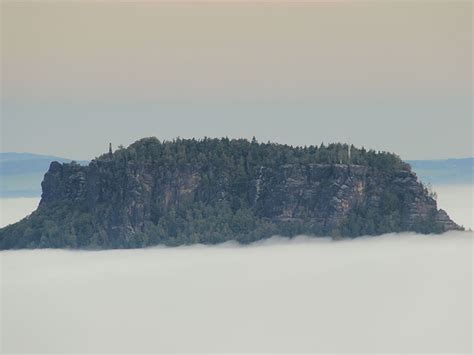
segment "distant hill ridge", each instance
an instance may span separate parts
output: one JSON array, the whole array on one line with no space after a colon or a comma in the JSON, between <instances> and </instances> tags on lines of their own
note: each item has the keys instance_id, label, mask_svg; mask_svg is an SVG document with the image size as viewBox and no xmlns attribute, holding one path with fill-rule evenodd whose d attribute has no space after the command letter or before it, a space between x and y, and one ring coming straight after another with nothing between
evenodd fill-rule
<instances>
[{"instance_id":1,"label":"distant hill ridge","mask_svg":"<svg viewBox=\"0 0 474 355\"><path fill-rule=\"evenodd\" d=\"M41 182L52 161L57 161L63 163L68 163L74 160L55 156L26 153L5 152L0 154L0 197L35 197L41 195ZM77 162L82 165L86 165L90 162L83 160Z\"/></svg>"},{"instance_id":2,"label":"distant hill ridge","mask_svg":"<svg viewBox=\"0 0 474 355\"><path fill-rule=\"evenodd\" d=\"M474 168L474 157L468 158L449 159L439 160L411 160L407 161L420 179L425 183L436 184L473 184Z\"/></svg>"},{"instance_id":3,"label":"distant hill ridge","mask_svg":"<svg viewBox=\"0 0 474 355\"><path fill-rule=\"evenodd\" d=\"M461 228L451 220L445 211L438 209L432 193L420 183L408 164L394 154L357 148L343 144L300 147L238 139L180 139L162 142L155 138L144 138L125 148L101 155L85 167L75 163L52 162L42 182L43 193L39 207L31 216L0 230L0 249L50 247L91 248L130 248L161 244L174 245L198 243L212 244L232 240L246 243L276 235L291 236L302 234L318 236L353 237L393 232L414 231L424 233L436 233Z\"/></svg>"}]
</instances>

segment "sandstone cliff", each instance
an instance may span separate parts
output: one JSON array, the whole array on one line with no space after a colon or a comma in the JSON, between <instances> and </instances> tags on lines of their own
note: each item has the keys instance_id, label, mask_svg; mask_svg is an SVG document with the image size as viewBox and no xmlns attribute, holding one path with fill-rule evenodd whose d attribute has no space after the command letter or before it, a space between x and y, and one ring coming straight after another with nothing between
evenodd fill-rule
<instances>
[{"instance_id":1,"label":"sandstone cliff","mask_svg":"<svg viewBox=\"0 0 474 355\"><path fill-rule=\"evenodd\" d=\"M409 167L393 155L368 152L343 145L310 148L307 152L291 147L274 145L270 148L254 142L217 140L207 141L184 140L162 143L154 139L147 139L112 154L106 154L94 160L87 166L70 163L52 163L42 182L43 193L39 208L29 218L0 230L0 245L2 249L24 247L83 247L106 248L137 247L156 244L215 243L231 239L248 242L276 234L285 235L306 234L318 236L330 235L337 238L389 232L414 231L425 233L436 233L459 228L449 217L445 211L437 209L436 202ZM344 149L351 149L352 157L344 155Z\"/></svg>"}]
</instances>

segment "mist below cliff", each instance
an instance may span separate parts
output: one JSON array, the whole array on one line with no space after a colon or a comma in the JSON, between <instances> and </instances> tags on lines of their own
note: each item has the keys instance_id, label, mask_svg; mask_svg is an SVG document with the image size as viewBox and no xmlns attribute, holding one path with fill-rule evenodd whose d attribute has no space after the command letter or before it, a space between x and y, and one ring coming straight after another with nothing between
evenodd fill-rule
<instances>
[{"instance_id":1,"label":"mist below cliff","mask_svg":"<svg viewBox=\"0 0 474 355\"><path fill-rule=\"evenodd\" d=\"M472 338L472 232L450 232L441 236L393 235L336 242L330 240L299 237L292 240L274 238L246 247L229 244L210 247L200 246L90 252L55 250L12 251L2 252L2 353L105 352L137 353L142 352L463 352L469 352Z\"/></svg>"},{"instance_id":2,"label":"mist below cliff","mask_svg":"<svg viewBox=\"0 0 474 355\"><path fill-rule=\"evenodd\" d=\"M291 240L276 237L247 246L227 243L216 246L197 245L173 248L158 247L145 249L97 251L29 250L1 252L1 353L70 353L209 352L353 352L470 353L472 345L472 288L473 272L472 268L474 232L449 232L441 235L426 236L409 233L360 238L335 242L325 238L298 237ZM472 188L436 188L440 207L445 208L455 221L468 227L472 226ZM21 214L22 204L26 215L36 203L32 200L4 201L2 205L3 224Z\"/></svg>"}]
</instances>

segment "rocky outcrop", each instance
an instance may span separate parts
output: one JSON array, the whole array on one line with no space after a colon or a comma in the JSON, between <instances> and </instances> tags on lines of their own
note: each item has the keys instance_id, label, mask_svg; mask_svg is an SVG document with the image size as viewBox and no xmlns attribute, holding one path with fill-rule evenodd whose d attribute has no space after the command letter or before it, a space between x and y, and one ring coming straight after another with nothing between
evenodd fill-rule
<instances>
[{"instance_id":1,"label":"rocky outcrop","mask_svg":"<svg viewBox=\"0 0 474 355\"><path fill-rule=\"evenodd\" d=\"M116 155L105 155L86 166L81 166L74 163L52 163L42 182L43 194L38 210L28 219L0 231L0 242L4 241L3 248L17 246L9 235L19 235L19 240L24 240L27 228L34 235L34 225L47 225L29 246L41 246L49 238L61 238L54 234L55 226L71 238L67 241L61 240L57 246L86 247L90 245L97 247L121 247L140 246L162 243L216 242L220 239L206 239L206 232L226 235L224 240L235 238L244 242L254 240L274 234L294 235L299 233L340 237L403 231L440 232L461 228L442 210L438 210L436 202L407 165L401 165L396 169L381 169L370 165L329 163L293 163L246 166L246 174L200 162L185 162L171 166L152 159L122 159ZM27 241L19 246L28 247Z\"/></svg>"}]
</instances>

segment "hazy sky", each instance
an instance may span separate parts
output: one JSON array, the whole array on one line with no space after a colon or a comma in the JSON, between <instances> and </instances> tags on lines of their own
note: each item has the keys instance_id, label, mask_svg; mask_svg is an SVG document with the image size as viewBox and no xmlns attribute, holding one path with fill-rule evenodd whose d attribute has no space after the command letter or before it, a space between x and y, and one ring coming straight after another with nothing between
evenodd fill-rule
<instances>
[{"instance_id":1,"label":"hazy sky","mask_svg":"<svg viewBox=\"0 0 474 355\"><path fill-rule=\"evenodd\" d=\"M372 148L397 152L405 159L439 158L472 156L472 3L468 1L409 1L286 3L278 2L234 3L183 3L61 1L48 2L2 1L2 151L24 151L87 159L105 152L109 143L126 145L143 136L155 136L159 138L216 136L245 137L299 145L336 141L346 141Z\"/></svg>"}]
</instances>

